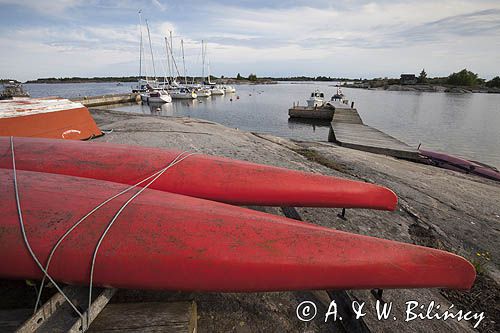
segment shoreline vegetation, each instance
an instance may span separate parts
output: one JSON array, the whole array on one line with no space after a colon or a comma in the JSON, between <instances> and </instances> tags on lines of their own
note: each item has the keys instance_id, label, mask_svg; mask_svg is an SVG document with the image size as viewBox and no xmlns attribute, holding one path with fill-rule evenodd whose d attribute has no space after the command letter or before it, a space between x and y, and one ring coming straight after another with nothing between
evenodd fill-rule
<instances>
[{"instance_id":1,"label":"shoreline vegetation","mask_svg":"<svg viewBox=\"0 0 500 333\"><path fill-rule=\"evenodd\" d=\"M463 93L500 93L500 77L497 76L488 81L479 77L478 75L466 69L453 73L446 77L438 77L428 78L424 68L418 76L411 74L402 74L400 78L381 78L365 79L361 78L357 79L321 76L314 77L304 76L282 77L258 77L254 73L245 78L238 73L235 78L222 76L221 77L211 76L211 81L223 84L275 84L279 82L301 81L302 82L340 82L343 87L356 88L374 90L401 91L438 92ZM125 76L121 77L91 77L39 78L35 80L29 80L23 83L85 83L114 82L118 83L138 81L141 77L135 76ZM187 77L187 83L202 82L201 77ZM21 83L20 81L13 79L0 79L0 83L6 83L10 81ZM162 82L163 78L159 77L157 81Z\"/></svg>"}]
</instances>

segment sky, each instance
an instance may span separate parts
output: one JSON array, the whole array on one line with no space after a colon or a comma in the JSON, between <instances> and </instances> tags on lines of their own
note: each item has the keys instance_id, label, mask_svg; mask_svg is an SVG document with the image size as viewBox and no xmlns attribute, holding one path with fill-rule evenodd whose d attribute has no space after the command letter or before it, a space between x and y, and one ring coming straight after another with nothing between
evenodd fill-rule
<instances>
[{"instance_id":1,"label":"sky","mask_svg":"<svg viewBox=\"0 0 500 333\"><path fill-rule=\"evenodd\" d=\"M397 77L402 73L419 73L424 67L429 77L445 76L466 68L487 79L500 75L500 0L482 0L470 1L448 0L367 1L357 0L317 1L260 1L215 1L119 0L115 1L93 0L0 0L0 78L11 78L23 81L43 77L61 77L126 76L139 74L140 28L138 10L142 11L142 29L145 45L145 62L143 66L149 75L153 75L145 22L146 18L150 31L157 76L164 76L166 67L164 36L173 31L174 53L180 72L184 72L180 48L181 38L184 43L186 69L187 75L200 75L202 67L201 56L201 39L207 43L207 57L212 75L236 76L237 72L244 76L254 73L258 76L325 76L354 78Z\"/></svg>"}]
</instances>

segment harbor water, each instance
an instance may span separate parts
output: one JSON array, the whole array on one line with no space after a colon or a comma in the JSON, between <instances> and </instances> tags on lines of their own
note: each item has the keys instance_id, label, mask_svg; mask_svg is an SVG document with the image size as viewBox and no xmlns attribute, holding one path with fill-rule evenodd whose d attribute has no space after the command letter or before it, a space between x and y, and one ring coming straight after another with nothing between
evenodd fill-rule
<instances>
[{"instance_id":1,"label":"harbor water","mask_svg":"<svg viewBox=\"0 0 500 333\"><path fill-rule=\"evenodd\" d=\"M343 92L349 100L353 101L365 124L372 126L387 133L416 148L420 143L423 148L445 152L500 167L500 94L459 94L350 89L344 88ZM237 85L237 93L194 100L177 100L172 103L160 105L135 104L111 106L113 110L159 116L188 116L217 122L229 127L256 132L261 132L299 140L309 140L326 141L328 136L329 122L294 120L288 119L288 110L294 102L303 105L312 91L319 88L329 97L336 92L335 84L330 82L321 83L296 82L267 85ZM67 83L63 84L26 84L25 87L32 97L56 96L69 97L77 97L130 92L133 83L124 83L120 85L116 83Z\"/></svg>"}]
</instances>

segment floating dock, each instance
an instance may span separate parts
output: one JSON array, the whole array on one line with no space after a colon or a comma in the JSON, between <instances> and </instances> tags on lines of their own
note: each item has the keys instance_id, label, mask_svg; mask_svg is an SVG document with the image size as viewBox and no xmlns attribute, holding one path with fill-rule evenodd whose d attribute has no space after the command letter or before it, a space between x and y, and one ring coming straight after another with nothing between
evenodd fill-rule
<instances>
[{"instance_id":1,"label":"floating dock","mask_svg":"<svg viewBox=\"0 0 500 333\"><path fill-rule=\"evenodd\" d=\"M289 117L292 118L311 119L326 120L331 121L333 117L334 109L330 107L314 107L300 106L296 105L289 109Z\"/></svg>"},{"instance_id":2,"label":"floating dock","mask_svg":"<svg viewBox=\"0 0 500 333\"><path fill-rule=\"evenodd\" d=\"M333 142L343 147L365 151L373 153L387 155L399 158L417 161L421 160L418 150L379 130L364 124L356 109L355 108L335 108L334 114L332 119L328 141Z\"/></svg>"}]
</instances>

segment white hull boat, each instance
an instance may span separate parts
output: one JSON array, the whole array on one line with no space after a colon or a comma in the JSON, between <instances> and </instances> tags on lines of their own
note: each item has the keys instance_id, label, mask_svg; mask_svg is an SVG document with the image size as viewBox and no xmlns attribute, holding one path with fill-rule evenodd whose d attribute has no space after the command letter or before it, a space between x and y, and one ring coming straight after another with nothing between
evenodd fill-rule
<instances>
[{"instance_id":1,"label":"white hull boat","mask_svg":"<svg viewBox=\"0 0 500 333\"><path fill-rule=\"evenodd\" d=\"M201 88L196 91L197 97L210 97L211 95L211 91L210 89L202 88Z\"/></svg>"},{"instance_id":2,"label":"white hull boat","mask_svg":"<svg viewBox=\"0 0 500 333\"><path fill-rule=\"evenodd\" d=\"M195 92L185 88L182 88L178 89L174 89L169 91L169 92L173 99L195 99L198 97L196 93Z\"/></svg>"},{"instance_id":3,"label":"white hull boat","mask_svg":"<svg viewBox=\"0 0 500 333\"><path fill-rule=\"evenodd\" d=\"M318 90L315 90L312 94L311 92L311 96L307 101L307 106L310 107L314 107L314 108L323 106L325 102L324 95L324 93Z\"/></svg>"},{"instance_id":4,"label":"white hull boat","mask_svg":"<svg viewBox=\"0 0 500 333\"><path fill-rule=\"evenodd\" d=\"M212 95L224 95L225 93L224 89L218 85L212 85L214 86L210 86L210 90Z\"/></svg>"},{"instance_id":5,"label":"white hull boat","mask_svg":"<svg viewBox=\"0 0 500 333\"><path fill-rule=\"evenodd\" d=\"M237 90L233 87L229 85L223 85L222 88L224 90L226 94L229 93L235 93L236 91Z\"/></svg>"},{"instance_id":6,"label":"white hull boat","mask_svg":"<svg viewBox=\"0 0 500 333\"><path fill-rule=\"evenodd\" d=\"M163 90L153 90L155 91L150 91L143 93L141 93L141 99L143 102L150 103L168 103L172 102L172 98L169 93Z\"/></svg>"}]
</instances>

